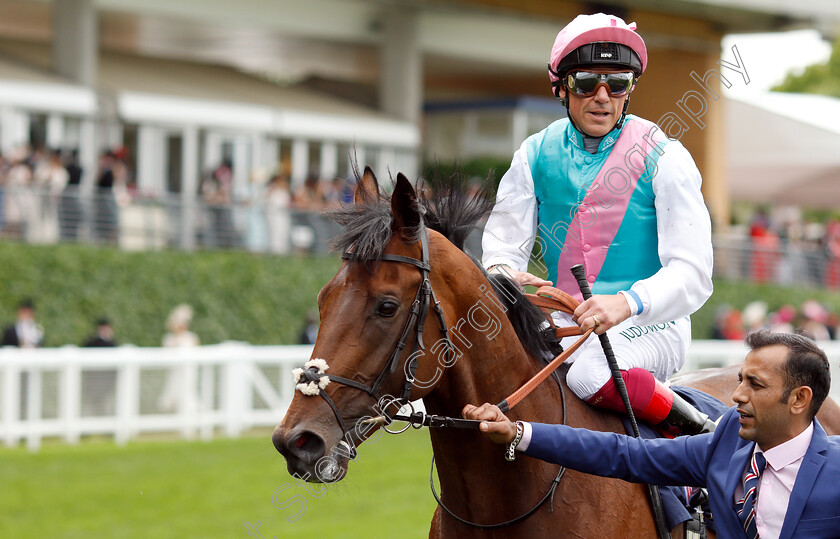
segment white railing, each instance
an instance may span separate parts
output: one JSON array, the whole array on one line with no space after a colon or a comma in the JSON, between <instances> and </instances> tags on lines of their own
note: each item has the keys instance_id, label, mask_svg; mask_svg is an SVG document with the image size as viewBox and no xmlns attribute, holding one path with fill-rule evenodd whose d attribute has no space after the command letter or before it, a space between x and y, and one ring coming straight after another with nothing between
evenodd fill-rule
<instances>
[{"instance_id":1,"label":"white railing","mask_svg":"<svg viewBox=\"0 0 840 539\"><path fill-rule=\"evenodd\" d=\"M224 343L192 348L141 348L137 347L26 349L4 348L0 351L0 438L7 445L16 445L23 439L30 450L38 450L44 437L57 437L74 444L85 435L110 435L120 444L143 432L176 432L187 438L212 438L218 429L231 438L252 427L274 426L281 420L292 398L293 387L291 369L301 365L310 357L312 346L254 346L244 343ZM166 399L166 393L175 395L175 399Z\"/></svg>"},{"instance_id":2,"label":"white railing","mask_svg":"<svg viewBox=\"0 0 840 539\"><path fill-rule=\"evenodd\" d=\"M68 443L78 443L82 436L99 435L113 436L116 443L123 444L142 433L163 432L175 433L187 438L211 439L218 432L232 438L253 427L271 427L280 422L293 396L292 368L302 365L310 356L313 346L254 346L244 343L225 343L191 348L142 348L131 346L104 348L0 349L0 440L11 447L23 441L30 450L38 451L44 438L59 438ZM684 371L739 364L748 351L740 341L693 341ZM831 363L833 381L831 396L840 403L840 342L820 342ZM167 394L175 395L175 399L165 399Z\"/></svg>"}]
</instances>

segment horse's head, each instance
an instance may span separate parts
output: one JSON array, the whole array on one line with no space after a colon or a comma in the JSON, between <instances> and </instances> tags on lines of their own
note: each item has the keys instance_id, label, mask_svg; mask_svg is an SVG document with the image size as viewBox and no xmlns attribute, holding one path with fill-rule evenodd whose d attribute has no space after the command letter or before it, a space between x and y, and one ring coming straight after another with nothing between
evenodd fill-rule
<instances>
[{"instance_id":1,"label":"horse's head","mask_svg":"<svg viewBox=\"0 0 840 539\"><path fill-rule=\"evenodd\" d=\"M380 194L376 178L368 168L356 187L355 204L333 214L346 229L334 242L343 252L344 261L338 272L317 296L321 322L312 357L303 370L296 371L297 391L282 423L274 430L273 443L286 460L289 472L311 481L333 482L343 477L356 446L378 429L370 417L395 413L402 403L425 396L439 380L442 370L456 358L447 330L446 317L456 309L452 289L457 281L483 275L466 255L439 233L426 227L423 206L410 182L400 173L389 201Z\"/></svg>"}]
</instances>

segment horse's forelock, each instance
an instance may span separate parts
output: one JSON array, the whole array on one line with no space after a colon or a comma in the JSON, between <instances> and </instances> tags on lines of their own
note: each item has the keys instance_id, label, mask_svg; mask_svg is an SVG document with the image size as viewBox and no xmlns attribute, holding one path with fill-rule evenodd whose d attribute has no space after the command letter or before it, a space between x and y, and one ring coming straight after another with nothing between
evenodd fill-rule
<instances>
[{"instance_id":1,"label":"horse's forelock","mask_svg":"<svg viewBox=\"0 0 840 539\"><path fill-rule=\"evenodd\" d=\"M462 251L466 238L491 211L494 203L492 181L488 179L478 185L466 179L461 175L455 174L450 177L429 182L419 181L417 205L425 226L440 233ZM392 236L393 222L390 199L381 192L376 200L367 200L362 204L347 204L324 213L344 228L331 241L331 247L338 252L350 252L353 259L379 259ZM411 243L419 238L419 228L401 229L401 237Z\"/></svg>"}]
</instances>

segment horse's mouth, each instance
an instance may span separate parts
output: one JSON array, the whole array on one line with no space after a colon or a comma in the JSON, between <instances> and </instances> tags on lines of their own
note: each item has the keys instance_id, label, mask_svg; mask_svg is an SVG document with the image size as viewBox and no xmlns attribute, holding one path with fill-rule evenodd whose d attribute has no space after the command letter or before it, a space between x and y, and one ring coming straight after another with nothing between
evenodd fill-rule
<instances>
[{"instance_id":1,"label":"horse's mouth","mask_svg":"<svg viewBox=\"0 0 840 539\"><path fill-rule=\"evenodd\" d=\"M346 474L350 458L355 456L355 450L347 442L341 441L327 452L325 440L313 431L295 429L288 431L278 426L272 438L275 447L286 459L288 472L297 479L315 483L333 483L342 479Z\"/></svg>"},{"instance_id":2,"label":"horse's mouth","mask_svg":"<svg viewBox=\"0 0 840 539\"><path fill-rule=\"evenodd\" d=\"M290 475L310 483L335 483L343 479L347 473L349 462L349 458L338 455L326 455L313 464L304 462L302 460L292 457L286 457L287 465L287 469Z\"/></svg>"}]
</instances>

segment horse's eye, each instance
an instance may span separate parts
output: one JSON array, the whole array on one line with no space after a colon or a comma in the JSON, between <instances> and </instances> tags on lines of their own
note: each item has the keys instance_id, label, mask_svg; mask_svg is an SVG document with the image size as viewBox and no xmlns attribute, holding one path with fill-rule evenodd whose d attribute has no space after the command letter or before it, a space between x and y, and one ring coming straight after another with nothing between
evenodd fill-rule
<instances>
[{"instance_id":1,"label":"horse's eye","mask_svg":"<svg viewBox=\"0 0 840 539\"><path fill-rule=\"evenodd\" d=\"M397 313L399 306L397 302L386 300L379 305L378 312L379 315L385 317L391 317Z\"/></svg>"}]
</instances>

